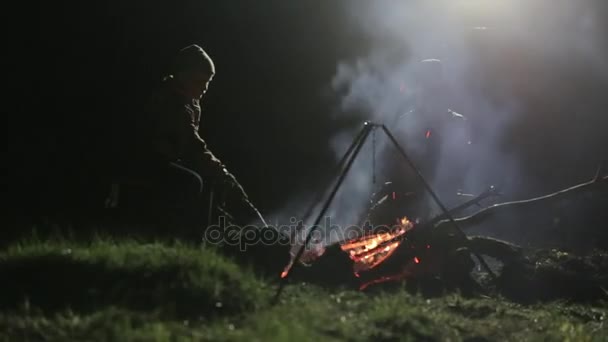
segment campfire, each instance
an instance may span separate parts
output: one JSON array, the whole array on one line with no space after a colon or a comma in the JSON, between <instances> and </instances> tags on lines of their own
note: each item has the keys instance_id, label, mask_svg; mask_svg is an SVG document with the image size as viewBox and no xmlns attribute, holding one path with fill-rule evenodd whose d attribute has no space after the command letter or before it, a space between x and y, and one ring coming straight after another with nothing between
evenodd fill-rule
<instances>
[{"instance_id":1,"label":"campfire","mask_svg":"<svg viewBox=\"0 0 608 342\"><path fill-rule=\"evenodd\" d=\"M352 261L352 271L357 278L360 272L368 271L383 263L387 259L397 250L404 240L406 233L414 228L414 223L406 217L397 220L396 224L390 227L386 227L387 231L372 231L362 236L344 241L334 246L340 247L335 250L341 254L348 256L348 259ZM302 263L310 265L326 254L327 248L321 245L317 245L314 247L306 250L299 259ZM281 278L285 278L293 265L294 259L292 255L292 260L285 268L281 274Z\"/></svg>"},{"instance_id":2,"label":"campfire","mask_svg":"<svg viewBox=\"0 0 608 342\"><path fill-rule=\"evenodd\" d=\"M401 243L403 239L397 239L413 228L414 224L405 217L399 220L399 224L391 228L391 231L372 234L347 241L341 244L340 249L348 254L353 263L353 270L357 277L359 272L369 270L377 266L390 257Z\"/></svg>"},{"instance_id":3,"label":"campfire","mask_svg":"<svg viewBox=\"0 0 608 342\"><path fill-rule=\"evenodd\" d=\"M445 276L445 282L453 282L452 286L467 286L473 256L491 279L496 280L497 276L483 258L482 254L502 260L520 260L519 249L508 244L491 238L470 239L461 229L478 224L498 212L510 213L517 208L535 205L542 202L554 202L572 194L605 188L608 176L603 175L604 168L600 166L595 175L590 181L538 197L495 204L484 207L480 201L500 194L493 186L469 200L448 210L410 159L386 126L367 122L339 162L339 176L306 236L281 274L281 283L272 301L276 302L285 286L292 267L299 263L310 266L314 263L317 267L312 266L310 274L318 274L324 277L338 280L343 279L352 283L352 276L360 278L356 281L362 290L372 284L407 278L422 279L428 274ZM376 128L381 129L393 144L403 159L414 170L418 180L440 209L442 213L423 222L412 223L406 216L401 218L389 229L381 231L375 230L356 238L332 245L324 245L312 240L314 228L318 227L366 139ZM452 217L475 204L483 208L465 217ZM434 134L429 130L424 134L428 140ZM396 200L396 192L392 191L392 199ZM317 261L322 257L328 261L324 262ZM395 217L392 210L388 217ZM316 200L311 208L318 206ZM366 274L359 277L360 271ZM352 269L344 267L347 263ZM385 222L383 218L376 222Z\"/></svg>"}]
</instances>

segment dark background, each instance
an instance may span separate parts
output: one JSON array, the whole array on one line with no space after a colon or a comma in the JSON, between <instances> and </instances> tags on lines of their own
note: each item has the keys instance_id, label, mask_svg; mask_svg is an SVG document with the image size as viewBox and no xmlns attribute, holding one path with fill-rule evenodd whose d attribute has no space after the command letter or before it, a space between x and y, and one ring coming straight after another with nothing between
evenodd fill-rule
<instances>
[{"instance_id":1,"label":"dark background","mask_svg":"<svg viewBox=\"0 0 608 342\"><path fill-rule=\"evenodd\" d=\"M330 140L336 133L361 121L363 117L334 116L339 99L330 86L338 61L352 59L367 52L372 42L346 18L347 1L200 1L154 2L147 1L99 2L23 4L4 11L8 19L5 69L9 92L5 102L5 130L9 146L6 157L8 192L17 209L101 204L99 185L107 167L128 149L129 133L137 122L137 113L145 97L159 82L167 65L177 50L194 42L203 46L215 61L217 73L203 102L202 135L215 153L237 177L263 212L268 213L280 208L294 195L312 189L334 161L334 153L329 147ZM524 113L543 113L513 123L505 146L521 156L523 172L535 180L531 195L590 179L600 159L607 157L606 110L608 103L606 78L585 65L569 63L566 54L562 64L544 64L514 44L497 47L487 42L479 42L480 50L490 45L485 76L496 80L489 93L509 92L519 97ZM594 113L581 119L575 113ZM597 2L598 12L606 8Z\"/></svg>"},{"instance_id":2,"label":"dark background","mask_svg":"<svg viewBox=\"0 0 608 342\"><path fill-rule=\"evenodd\" d=\"M20 98L8 116L18 122L9 126L9 164L17 167L29 200L38 195L39 186L56 182L67 185L62 191L70 191L74 184L94 183L98 168L113 154L121 154L119 146L133 126L142 102L160 81L167 65L177 50L193 42L203 46L216 62L217 74L204 101L202 134L214 152L238 178L261 208L270 208L285 200L291 191L315 180L324 164L333 159L326 147L328 138L336 127L329 122L327 102L331 99L322 95L335 69L336 57L351 50L340 36L349 36L335 22L340 4L331 5L318 2L300 2L289 4L279 1L265 3L232 1L224 2L186 1L164 5L143 2L35 5L19 14L26 16L15 23L16 45L10 51L18 65L11 87Z\"/></svg>"}]
</instances>

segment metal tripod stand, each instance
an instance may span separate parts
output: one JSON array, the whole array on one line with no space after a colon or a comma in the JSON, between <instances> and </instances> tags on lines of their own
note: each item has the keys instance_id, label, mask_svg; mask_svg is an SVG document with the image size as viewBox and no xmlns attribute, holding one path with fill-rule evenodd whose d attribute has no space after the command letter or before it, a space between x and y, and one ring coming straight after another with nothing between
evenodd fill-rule
<instances>
[{"instance_id":1,"label":"metal tripod stand","mask_svg":"<svg viewBox=\"0 0 608 342\"><path fill-rule=\"evenodd\" d=\"M462 238L466 240L466 235L462 230L416 166L386 126L366 121L362 129L357 135L339 162L338 167L339 175L329 194L308 233L304 242L291 262L283 272L281 281L273 299L273 303L277 303L279 298L285 287L289 277L310 242L314 232L327 211L346 177L362 147L365 143L370 133L376 129L380 129L385 133L400 155L414 171L418 179L424 186L435 202L440 208L445 218L449 220L455 229ZM477 253L473 253L483 268L494 278L496 277L481 255ZM312 203L311 209L317 204ZM320 200L322 195L316 197Z\"/></svg>"}]
</instances>

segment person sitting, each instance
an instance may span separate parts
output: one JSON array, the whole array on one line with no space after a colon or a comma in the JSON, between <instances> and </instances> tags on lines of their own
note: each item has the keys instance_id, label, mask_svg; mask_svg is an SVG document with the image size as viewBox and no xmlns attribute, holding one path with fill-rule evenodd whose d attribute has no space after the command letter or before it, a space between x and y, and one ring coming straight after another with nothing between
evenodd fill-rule
<instances>
[{"instance_id":1,"label":"person sitting","mask_svg":"<svg viewBox=\"0 0 608 342\"><path fill-rule=\"evenodd\" d=\"M204 205L203 192L212 194L214 189L223 191L229 190L239 203L260 217L259 213L249 200L243 188L222 162L212 153L198 132L201 121L201 102L215 74L215 65L207 53L199 45L190 45L180 50L171 65L169 74L163 78L162 84L153 94L144 109L144 115L138 125L139 132L134 133L138 145L136 176L145 183L152 184L165 203L177 211L174 216L192 220L198 224L203 219L209 224L212 205ZM113 192L106 201L109 206L115 205L118 190L113 188Z\"/></svg>"}]
</instances>

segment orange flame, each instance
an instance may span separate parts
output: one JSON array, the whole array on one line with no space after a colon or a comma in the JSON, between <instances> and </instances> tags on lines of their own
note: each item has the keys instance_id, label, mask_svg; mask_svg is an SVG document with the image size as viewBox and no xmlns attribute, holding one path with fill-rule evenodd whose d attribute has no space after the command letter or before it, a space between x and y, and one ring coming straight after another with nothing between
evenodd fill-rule
<instances>
[{"instance_id":1,"label":"orange flame","mask_svg":"<svg viewBox=\"0 0 608 342\"><path fill-rule=\"evenodd\" d=\"M362 284L359 288L360 291L364 291L369 286L383 283L391 281L395 281L403 279L409 276L409 272L406 271L399 274L389 276L385 276Z\"/></svg>"},{"instance_id":2,"label":"orange flame","mask_svg":"<svg viewBox=\"0 0 608 342\"><path fill-rule=\"evenodd\" d=\"M414 257L414 261L417 265L418 264L420 263L420 259L418 257Z\"/></svg>"},{"instance_id":3,"label":"orange flame","mask_svg":"<svg viewBox=\"0 0 608 342\"><path fill-rule=\"evenodd\" d=\"M282 279L286 277L287 277L288 273L290 272L291 268L293 265L294 260L292 259L285 267L283 271L280 276Z\"/></svg>"},{"instance_id":4,"label":"orange flame","mask_svg":"<svg viewBox=\"0 0 608 342\"><path fill-rule=\"evenodd\" d=\"M354 262L354 272L365 271L377 266L389 257L401 243L401 241L396 241L390 242L396 237L403 235L413 227L413 223L405 217L399 220L400 225L390 232L382 233L366 236L349 241L341 245L341 250L347 253Z\"/></svg>"}]
</instances>

